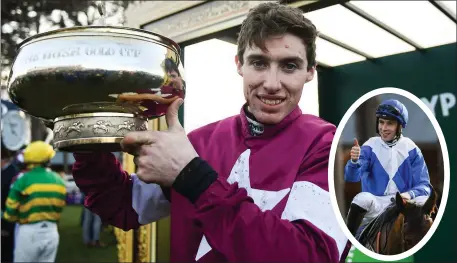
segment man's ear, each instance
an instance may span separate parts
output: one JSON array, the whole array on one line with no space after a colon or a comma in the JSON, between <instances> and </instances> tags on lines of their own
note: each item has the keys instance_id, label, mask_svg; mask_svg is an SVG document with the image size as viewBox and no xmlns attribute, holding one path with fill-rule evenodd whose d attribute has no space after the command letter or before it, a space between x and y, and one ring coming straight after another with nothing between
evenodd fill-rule
<instances>
[{"instance_id":1,"label":"man's ear","mask_svg":"<svg viewBox=\"0 0 457 263\"><path fill-rule=\"evenodd\" d=\"M239 59L238 55L235 55L235 62L237 69L238 74L242 77L243 76L242 69L242 64L240 60Z\"/></svg>"},{"instance_id":2,"label":"man's ear","mask_svg":"<svg viewBox=\"0 0 457 263\"><path fill-rule=\"evenodd\" d=\"M308 69L308 72L306 80L305 84L306 83L307 83L313 80L315 75L316 68L314 65L312 68Z\"/></svg>"}]
</instances>

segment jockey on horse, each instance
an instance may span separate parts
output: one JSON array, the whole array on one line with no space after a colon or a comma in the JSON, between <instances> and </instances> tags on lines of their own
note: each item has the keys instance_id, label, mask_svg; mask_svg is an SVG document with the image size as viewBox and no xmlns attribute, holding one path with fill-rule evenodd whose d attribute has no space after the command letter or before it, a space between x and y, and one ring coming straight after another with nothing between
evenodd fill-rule
<instances>
[{"instance_id":1,"label":"jockey on horse","mask_svg":"<svg viewBox=\"0 0 457 263\"><path fill-rule=\"evenodd\" d=\"M345 180L349 182L362 182L362 192L356 195L351 204L346 220L347 227L356 239L367 224L385 211L392 203L397 192L401 193L401 197L406 200L416 199L419 203L419 198L425 202L432 190L428 170L421 151L411 139L402 135L402 129L406 127L408 120L408 112L405 106L397 100L390 99L381 103L376 110L376 131L379 136L373 137L368 140L360 147L356 139L351 150L351 158L345 166Z\"/></svg>"}]
</instances>

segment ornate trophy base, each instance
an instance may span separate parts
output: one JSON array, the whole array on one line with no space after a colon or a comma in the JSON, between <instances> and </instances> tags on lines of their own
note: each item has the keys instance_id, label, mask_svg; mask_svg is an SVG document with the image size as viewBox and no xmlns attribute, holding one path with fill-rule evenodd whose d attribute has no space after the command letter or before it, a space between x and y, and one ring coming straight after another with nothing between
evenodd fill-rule
<instances>
[{"instance_id":1,"label":"ornate trophy base","mask_svg":"<svg viewBox=\"0 0 457 263\"><path fill-rule=\"evenodd\" d=\"M137 131L142 131L147 130L147 120L143 118L127 113L100 112L98 113L88 113L69 115L56 118L54 122L54 146L60 151L68 152L101 151L105 151L116 152L121 151L120 142L128 132Z\"/></svg>"}]
</instances>

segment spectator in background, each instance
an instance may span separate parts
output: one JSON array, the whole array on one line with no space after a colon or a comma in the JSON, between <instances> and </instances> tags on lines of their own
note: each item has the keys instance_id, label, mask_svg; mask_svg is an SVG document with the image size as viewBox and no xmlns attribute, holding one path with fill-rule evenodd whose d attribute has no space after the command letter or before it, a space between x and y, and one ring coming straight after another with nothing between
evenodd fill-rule
<instances>
[{"instance_id":1,"label":"spectator in background","mask_svg":"<svg viewBox=\"0 0 457 263\"><path fill-rule=\"evenodd\" d=\"M84 244L88 247L107 247L105 246L107 245L100 241L100 235L102 224L101 218L96 214L92 212L88 209L85 207L83 207L82 219L83 239Z\"/></svg>"},{"instance_id":2,"label":"spectator in background","mask_svg":"<svg viewBox=\"0 0 457 263\"><path fill-rule=\"evenodd\" d=\"M48 169L51 160L55 154L52 146L42 141L35 141L27 146L23 154L25 163L27 167L27 171L15 181L11 188L6 201L6 208L2 216L7 221L19 223L16 237L14 253L14 262L54 262L57 252L59 241L59 236L57 224L60 219L61 213L65 204L66 187L62 178L57 174Z\"/></svg>"}]
</instances>

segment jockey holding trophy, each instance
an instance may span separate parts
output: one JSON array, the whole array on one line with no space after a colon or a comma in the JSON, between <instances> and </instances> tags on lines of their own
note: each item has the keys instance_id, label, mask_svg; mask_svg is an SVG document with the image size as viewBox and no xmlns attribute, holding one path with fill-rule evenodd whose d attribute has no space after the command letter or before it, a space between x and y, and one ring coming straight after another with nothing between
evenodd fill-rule
<instances>
[{"instance_id":1,"label":"jockey holding trophy","mask_svg":"<svg viewBox=\"0 0 457 263\"><path fill-rule=\"evenodd\" d=\"M376 110L376 131L379 135L368 140L360 147L356 138L351 151L351 158L345 166L345 180L349 182L362 182L362 192L356 195L351 204L346 220L347 227L354 237L373 219L379 215L392 203L391 199L399 191L403 199L410 200L419 197L427 198L432 192L428 170L421 151L411 139L402 135L402 129L406 128L408 120L408 112L405 106L397 100L390 99L381 103Z\"/></svg>"}]
</instances>

